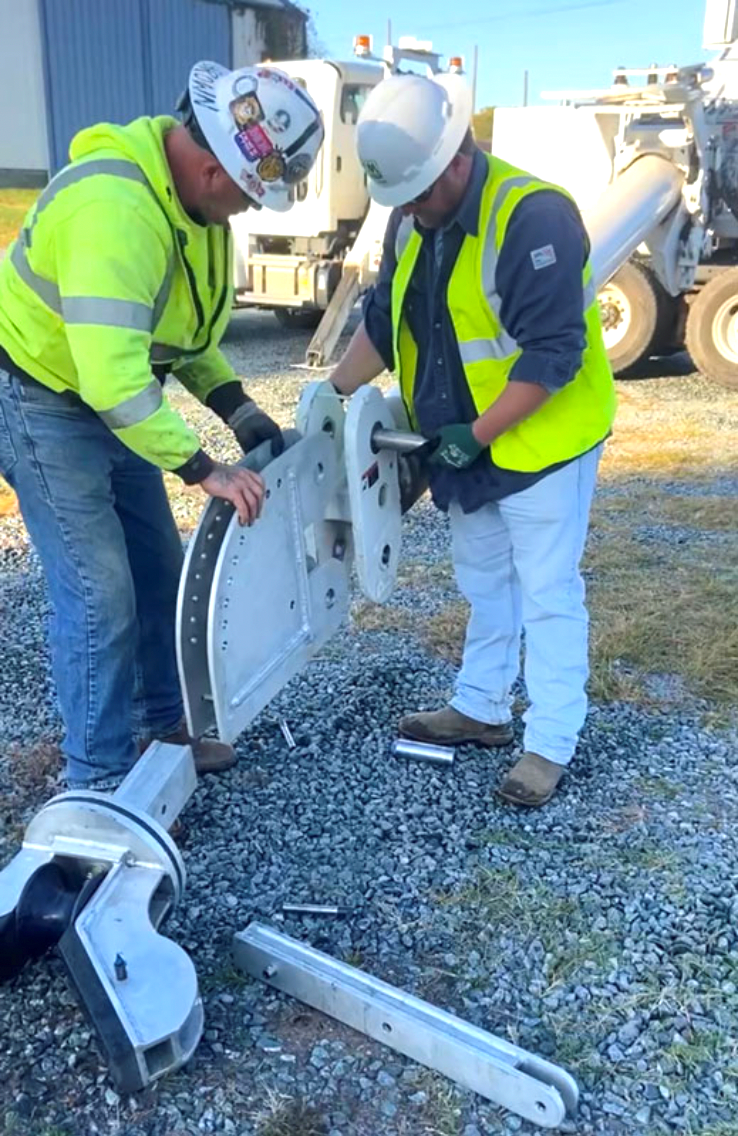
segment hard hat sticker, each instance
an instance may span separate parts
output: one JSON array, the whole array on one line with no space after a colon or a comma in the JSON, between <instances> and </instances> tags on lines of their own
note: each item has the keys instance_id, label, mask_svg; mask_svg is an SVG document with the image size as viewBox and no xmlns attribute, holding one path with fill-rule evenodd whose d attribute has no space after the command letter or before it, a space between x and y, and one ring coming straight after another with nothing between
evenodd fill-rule
<instances>
[{"instance_id":1,"label":"hard hat sticker","mask_svg":"<svg viewBox=\"0 0 738 1136\"><path fill-rule=\"evenodd\" d=\"M290 90L295 90L295 84L282 72L266 68L262 68L257 71L257 77L263 79L281 83Z\"/></svg>"},{"instance_id":2,"label":"hard hat sticker","mask_svg":"<svg viewBox=\"0 0 738 1136\"><path fill-rule=\"evenodd\" d=\"M276 181L283 177L285 170L285 161L281 154L275 151L260 160L257 168L257 172L260 178L267 183Z\"/></svg>"},{"instance_id":3,"label":"hard hat sticker","mask_svg":"<svg viewBox=\"0 0 738 1136\"><path fill-rule=\"evenodd\" d=\"M248 160L254 162L272 153L274 148L270 139L260 125L254 125L236 133L234 139L239 149Z\"/></svg>"},{"instance_id":4,"label":"hard hat sticker","mask_svg":"<svg viewBox=\"0 0 738 1136\"><path fill-rule=\"evenodd\" d=\"M242 95L235 99L228 105L236 125L240 128L245 128L262 122L264 118L264 113L256 94Z\"/></svg>"},{"instance_id":5,"label":"hard hat sticker","mask_svg":"<svg viewBox=\"0 0 738 1136\"><path fill-rule=\"evenodd\" d=\"M283 176L284 180L287 184L293 185L304 179L310 171L312 164L311 156L305 153L295 155L289 161Z\"/></svg>"},{"instance_id":6,"label":"hard hat sticker","mask_svg":"<svg viewBox=\"0 0 738 1136\"><path fill-rule=\"evenodd\" d=\"M377 163L372 159L365 159L362 163L367 174L375 181L383 183L385 179Z\"/></svg>"},{"instance_id":7,"label":"hard hat sticker","mask_svg":"<svg viewBox=\"0 0 738 1136\"><path fill-rule=\"evenodd\" d=\"M247 192L253 197L262 198L266 195L266 190L261 180L249 171L242 170L240 174L240 179L244 185Z\"/></svg>"},{"instance_id":8,"label":"hard hat sticker","mask_svg":"<svg viewBox=\"0 0 738 1136\"><path fill-rule=\"evenodd\" d=\"M274 113L272 117L268 120L267 125L272 132L279 134L286 132L291 127L291 116L286 110L280 109Z\"/></svg>"},{"instance_id":9,"label":"hard hat sticker","mask_svg":"<svg viewBox=\"0 0 738 1136\"><path fill-rule=\"evenodd\" d=\"M237 75L232 84L232 92L235 99L241 96L255 94L257 87L257 82L252 72L247 74Z\"/></svg>"}]
</instances>

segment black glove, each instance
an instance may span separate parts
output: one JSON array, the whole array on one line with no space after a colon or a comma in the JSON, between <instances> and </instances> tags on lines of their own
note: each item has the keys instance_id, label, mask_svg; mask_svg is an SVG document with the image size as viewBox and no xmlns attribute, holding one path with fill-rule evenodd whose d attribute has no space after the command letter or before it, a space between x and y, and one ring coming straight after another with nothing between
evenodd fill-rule
<instances>
[{"instance_id":1,"label":"black glove","mask_svg":"<svg viewBox=\"0 0 738 1136\"><path fill-rule=\"evenodd\" d=\"M280 428L274 420L255 403L252 399L247 397L246 401L239 406L228 418L228 424L233 431L244 453L248 453L264 441L271 439L272 445L272 456L276 457L284 451L284 441Z\"/></svg>"}]
</instances>

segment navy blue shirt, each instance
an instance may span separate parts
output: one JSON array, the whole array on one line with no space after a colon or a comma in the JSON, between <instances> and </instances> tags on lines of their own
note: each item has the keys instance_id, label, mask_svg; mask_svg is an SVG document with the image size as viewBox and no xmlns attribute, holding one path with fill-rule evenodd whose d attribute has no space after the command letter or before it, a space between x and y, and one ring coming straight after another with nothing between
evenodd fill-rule
<instances>
[{"instance_id":1,"label":"navy blue shirt","mask_svg":"<svg viewBox=\"0 0 738 1136\"><path fill-rule=\"evenodd\" d=\"M500 317L503 327L522 348L509 376L511 380L536 383L553 392L570 382L579 371L586 341L582 275L590 245L577 207L561 193L543 190L523 198L512 213L497 264L496 287L501 299ZM474 421L477 416L465 376L451 319L445 299L449 280L465 235L477 235L481 198L489 167L483 152L475 151L469 183L458 209L443 229L427 230L415 222L423 241L404 301L404 314L418 348L414 406L422 434L432 438L443 425ZM530 474L496 467L488 447L470 467L461 471L432 466L430 486L435 504L444 510L455 499L466 513L528 487L566 462ZM392 278L396 267L395 239L403 213L395 209L388 222L378 280L364 301L364 322L370 339L389 370L394 369L391 305Z\"/></svg>"}]
</instances>

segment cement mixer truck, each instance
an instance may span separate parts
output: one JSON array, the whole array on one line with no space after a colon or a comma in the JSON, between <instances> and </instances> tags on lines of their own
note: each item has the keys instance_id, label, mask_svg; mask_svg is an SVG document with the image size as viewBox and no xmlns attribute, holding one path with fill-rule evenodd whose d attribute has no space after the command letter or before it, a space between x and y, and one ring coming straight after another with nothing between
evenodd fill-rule
<instances>
[{"instance_id":1,"label":"cement mixer truck","mask_svg":"<svg viewBox=\"0 0 738 1136\"><path fill-rule=\"evenodd\" d=\"M494 122L493 152L568 189L579 202L592 240L592 252L608 351L616 374L627 374L649 357L688 348L696 367L708 377L727 386L738 386L738 8L734 0L707 0L703 44L720 52L709 64L616 70L609 89L544 93L560 105L497 109Z\"/></svg>"}]
</instances>

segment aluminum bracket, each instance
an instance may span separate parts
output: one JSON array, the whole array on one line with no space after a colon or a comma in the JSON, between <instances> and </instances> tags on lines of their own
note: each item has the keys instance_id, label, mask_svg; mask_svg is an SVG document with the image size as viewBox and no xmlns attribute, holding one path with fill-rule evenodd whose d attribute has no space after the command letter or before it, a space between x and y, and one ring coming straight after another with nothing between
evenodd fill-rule
<instances>
[{"instance_id":1,"label":"aluminum bracket","mask_svg":"<svg viewBox=\"0 0 738 1136\"><path fill-rule=\"evenodd\" d=\"M11 978L27 964L58 944L72 981L98 1033L117 1087L124 1092L139 1090L191 1057L202 1033L203 1013L194 966L182 948L159 934L160 925L182 896L186 880L183 860L168 831L197 785L191 747L153 742L112 796L92 791L68 791L49 800L29 823L21 850L0 874L0 980Z\"/></svg>"},{"instance_id":2,"label":"aluminum bracket","mask_svg":"<svg viewBox=\"0 0 738 1136\"><path fill-rule=\"evenodd\" d=\"M238 968L430 1068L541 1127L555 1128L576 1111L579 1091L575 1081L566 1071L403 991L255 921L233 938L233 959Z\"/></svg>"},{"instance_id":3,"label":"aluminum bracket","mask_svg":"<svg viewBox=\"0 0 738 1136\"><path fill-rule=\"evenodd\" d=\"M267 496L262 516L252 528L243 528L234 516L222 541L213 575L208 604L208 666L215 719L221 740L233 741L294 675L298 674L345 620L349 603L349 572L342 525L325 519L325 510L337 481L336 442L327 432L321 431L299 441L263 470Z\"/></svg>"}]
</instances>

